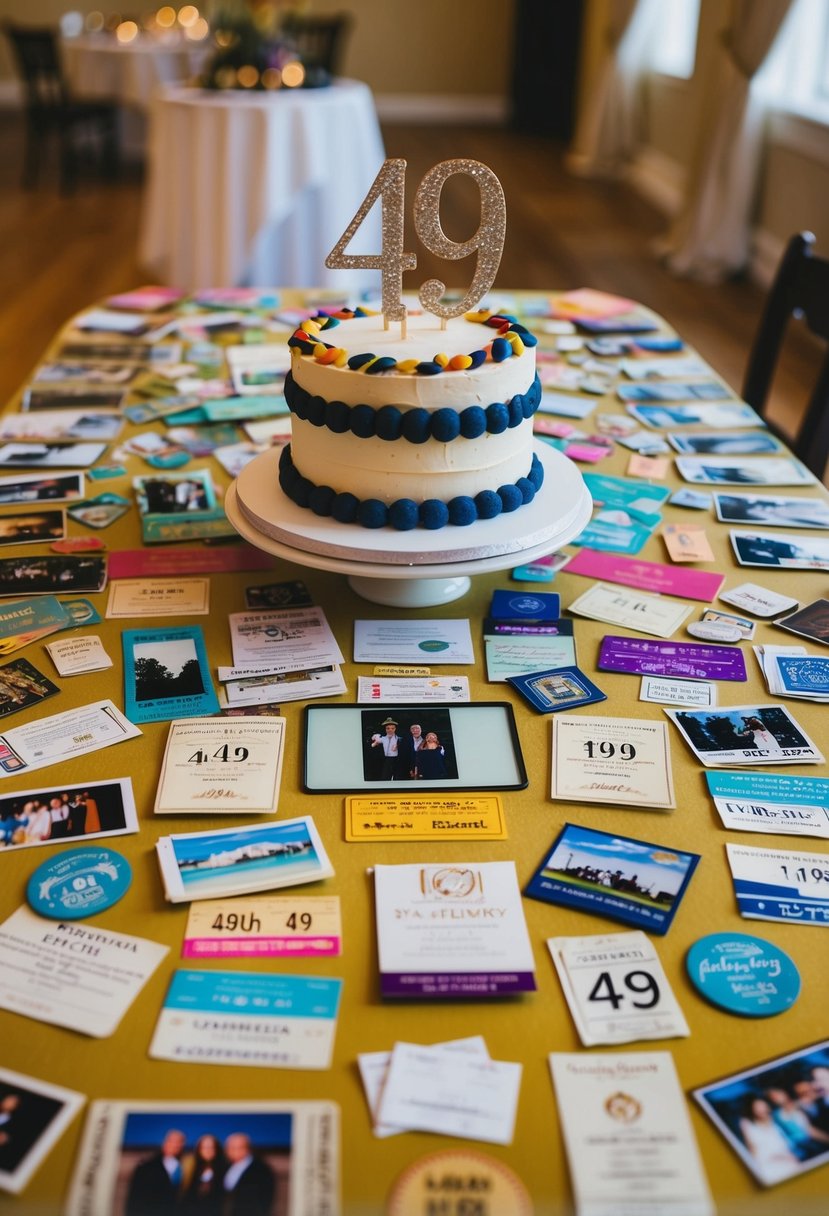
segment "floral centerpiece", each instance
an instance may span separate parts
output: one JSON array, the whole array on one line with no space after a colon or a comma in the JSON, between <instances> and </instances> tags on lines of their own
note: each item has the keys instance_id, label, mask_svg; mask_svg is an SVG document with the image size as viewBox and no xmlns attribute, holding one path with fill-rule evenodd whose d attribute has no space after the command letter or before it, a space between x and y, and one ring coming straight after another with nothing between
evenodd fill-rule
<instances>
[{"instance_id":1,"label":"floral centerpiece","mask_svg":"<svg viewBox=\"0 0 829 1216\"><path fill-rule=\"evenodd\" d=\"M304 61L296 42L283 27L288 16L295 16L305 5L274 0L222 0L209 20L216 48L198 80L202 87L209 89L275 90L281 88L322 87L330 83L330 74L319 65Z\"/></svg>"}]
</instances>

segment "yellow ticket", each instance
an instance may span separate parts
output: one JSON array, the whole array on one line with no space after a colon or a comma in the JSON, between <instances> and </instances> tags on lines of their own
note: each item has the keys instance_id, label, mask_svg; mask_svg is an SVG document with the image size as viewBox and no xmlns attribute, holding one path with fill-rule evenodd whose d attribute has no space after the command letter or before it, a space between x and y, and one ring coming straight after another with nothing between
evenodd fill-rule
<instances>
[{"instance_id":1,"label":"yellow ticket","mask_svg":"<svg viewBox=\"0 0 829 1216\"><path fill-rule=\"evenodd\" d=\"M507 833L502 801L498 795L464 795L445 797L382 797L361 795L345 797L345 838L349 841L375 841L380 839L431 840L440 839L507 839Z\"/></svg>"},{"instance_id":2,"label":"yellow ticket","mask_svg":"<svg viewBox=\"0 0 829 1216\"><path fill-rule=\"evenodd\" d=\"M385 665L375 665L373 672L373 676L406 677L426 677L431 675L431 668L423 666Z\"/></svg>"},{"instance_id":3,"label":"yellow ticket","mask_svg":"<svg viewBox=\"0 0 829 1216\"><path fill-rule=\"evenodd\" d=\"M342 949L340 897L326 897L257 895L195 902L191 904L181 955L186 958L320 957L341 955Z\"/></svg>"}]
</instances>

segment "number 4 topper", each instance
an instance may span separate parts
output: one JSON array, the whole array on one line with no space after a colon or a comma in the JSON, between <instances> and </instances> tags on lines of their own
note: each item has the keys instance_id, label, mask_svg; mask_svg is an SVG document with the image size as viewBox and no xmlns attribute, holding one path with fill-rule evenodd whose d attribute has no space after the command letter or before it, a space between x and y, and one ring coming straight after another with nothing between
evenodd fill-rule
<instances>
[{"instance_id":1,"label":"number 4 topper","mask_svg":"<svg viewBox=\"0 0 829 1216\"><path fill-rule=\"evenodd\" d=\"M438 163L425 174L416 192L413 211L416 232L425 247L436 256L455 261L477 252L476 266L471 284L462 298L451 302L441 300L447 286L439 279L428 280L419 288L418 297L423 308L440 318L442 330L448 319L475 309L494 282L502 255L506 230L506 207L503 189L497 175L486 165L472 159L453 159ZM397 158L385 161L358 210L324 261L328 269L379 269L381 273L384 328L392 321L401 321L401 336L405 340L407 311L402 298L402 272L417 268L417 254L404 251L405 177L406 160ZM459 174L471 176L480 189L481 219L477 231L466 241L456 242L446 236L440 224L440 200L443 186L450 177ZM382 238L380 254L347 254L346 249L378 198L382 200Z\"/></svg>"}]
</instances>

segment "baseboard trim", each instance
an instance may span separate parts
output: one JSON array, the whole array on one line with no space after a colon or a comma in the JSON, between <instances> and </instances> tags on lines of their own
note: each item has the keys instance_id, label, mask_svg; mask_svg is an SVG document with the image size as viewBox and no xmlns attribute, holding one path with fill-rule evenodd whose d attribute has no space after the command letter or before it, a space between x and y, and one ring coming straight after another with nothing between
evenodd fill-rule
<instances>
[{"instance_id":1,"label":"baseboard trim","mask_svg":"<svg viewBox=\"0 0 829 1216\"><path fill-rule=\"evenodd\" d=\"M374 95L379 119L390 123L409 124L430 124L437 125L454 124L504 126L510 117L510 104L506 98L498 95L456 94L381 94Z\"/></svg>"},{"instance_id":2,"label":"baseboard trim","mask_svg":"<svg viewBox=\"0 0 829 1216\"><path fill-rule=\"evenodd\" d=\"M678 213L683 202L687 172L678 162L653 148L646 147L639 150L631 163L625 169L624 178L638 193L667 216L673 216Z\"/></svg>"}]
</instances>

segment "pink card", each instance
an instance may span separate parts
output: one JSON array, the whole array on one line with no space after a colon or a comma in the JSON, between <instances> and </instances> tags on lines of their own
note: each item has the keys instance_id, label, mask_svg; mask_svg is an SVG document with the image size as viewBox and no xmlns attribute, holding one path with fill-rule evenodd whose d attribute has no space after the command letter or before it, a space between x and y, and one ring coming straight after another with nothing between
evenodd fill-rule
<instances>
[{"instance_id":1,"label":"pink card","mask_svg":"<svg viewBox=\"0 0 829 1216\"><path fill-rule=\"evenodd\" d=\"M650 457L635 453L630 459L626 471L628 476L648 479L658 481L663 481L667 475L668 467L668 460L663 457Z\"/></svg>"},{"instance_id":2,"label":"pink card","mask_svg":"<svg viewBox=\"0 0 829 1216\"><path fill-rule=\"evenodd\" d=\"M533 420L533 432L537 434L544 434L559 438L566 438L574 434L577 428L570 423L559 421L545 415L536 414Z\"/></svg>"},{"instance_id":3,"label":"pink card","mask_svg":"<svg viewBox=\"0 0 829 1216\"><path fill-rule=\"evenodd\" d=\"M567 565L567 572L659 593L664 593L708 603L716 597L725 580L725 574L687 569L677 570L666 564L645 561L583 548Z\"/></svg>"},{"instance_id":4,"label":"pink card","mask_svg":"<svg viewBox=\"0 0 829 1216\"><path fill-rule=\"evenodd\" d=\"M217 547L175 549L170 551L152 550L128 550L112 552L109 557L109 577L114 579L155 576L172 576L220 572L254 571L274 568L274 558L245 543Z\"/></svg>"},{"instance_id":5,"label":"pink card","mask_svg":"<svg viewBox=\"0 0 829 1216\"><path fill-rule=\"evenodd\" d=\"M108 307L144 311L155 311L160 308L167 307L183 298L184 293L180 290L166 287L146 286L112 296L105 301Z\"/></svg>"},{"instance_id":6,"label":"pink card","mask_svg":"<svg viewBox=\"0 0 829 1216\"><path fill-rule=\"evenodd\" d=\"M581 443L573 442L568 444L565 450L565 454L572 460L590 463L596 463L609 455L609 449L602 446L598 446L587 443Z\"/></svg>"}]
</instances>

